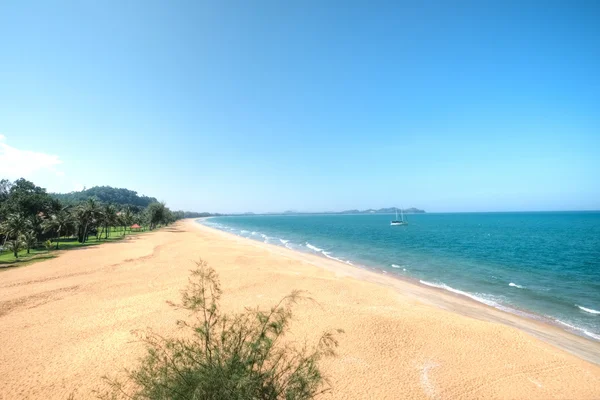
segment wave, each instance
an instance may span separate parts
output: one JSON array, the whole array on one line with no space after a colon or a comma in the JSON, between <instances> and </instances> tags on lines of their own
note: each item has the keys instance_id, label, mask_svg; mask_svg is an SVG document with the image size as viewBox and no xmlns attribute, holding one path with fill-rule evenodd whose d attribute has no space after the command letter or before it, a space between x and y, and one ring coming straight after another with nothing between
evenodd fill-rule
<instances>
[{"instance_id":1,"label":"wave","mask_svg":"<svg viewBox=\"0 0 600 400\"><path fill-rule=\"evenodd\" d=\"M352 262L333 256L331 253L324 250L307 242L305 244L307 248L308 248L315 252L320 253L326 257L333 260L350 265L355 266ZM287 243L286 246L287 248Z\"/></svg>"},{"instance_id":2,"label":"wave","mask_svg":"<svg viewBox=\"0 0 600 400\"><path fill-rule=\"evenodd\" d=\"M407 269L395 264L391 264L391 267L394 268L398 269L402 268L403 271L407 271L405 270Z\"/></svg>"},{"instance_id":3,"label":"wave","mask_svg":"<svg viewBox=\"0 0 600 400\"><path fill-rule=\"evenodd\" d=\"M420 280L419 282L425 285L445 290L468 297L474 300L501 310L515 314L522 315L529 317L535 317L527 313L521 312L502 305L495 301L489 299L456 289L442 283L438 284ZM554 321L575 331L583 334L596 340L600 340L600 335L579 327L567 323L557 319L554 319Z\"/></svg>"},{"instance_id":4,"label":"wave","mask_svg":"<svg viewBox=\"0 0 600 400\"><path fill-rule=\"evenodd\" d=\"M521 289L523 289L526 287L513 283L514 282L511 282L510 281L509 286L514 287Z\"/></svg>"},{"instance_id":5,"label":"wave","mask_svg":"<svg viewBox=\"0 0 600 400\"><path fill-rule=\"evenodd\" d=\"M600 335L590 332L584 329L567 323L557 319L555 319L556 322L569 328L570 328L575 331L580 332L584 334L597 340L600 340Z\"/></svg>"},{"instance_id":6,"label":"wave","mask_svg":"<svg viewBox=\"0 0 600 400\"><path fill-rule=\"evenodd\" d=\"M317 248L319 247L314 246L307 242L306 243L306 247L307 247L312 250L316 252L323 252L323 249Z\"/></svg>"},{"instance_id":7,"label":"wave","mask_svg":"<svg viewBox=\"0 0 600 400\"><path fill-rule=\"evenodd\" d=\"M478 302L485 304L489 306L507 311L508 309L495 301L487 299L483 297L459 290L442 283L438 284L420 280L419 282L425 285L449 291L453 293L468 297Z\"/></svg>"},{"instance_id":8,"label":"wave","mask_svg":"<svg viewBox=\"0 0 600 400\"><path fill-rule=\"evenodd\" d=\"M285 244L289 242L289 240L281 239L279 239L281 243L285 245Z\"/></svg>"},{"instance_id":9,"label":"wave","mask_svg":"<svg viewBox=\"0 0 600 400\"><path fill-rule=\"evenodd\" d=\"M580 309L588 313L595 314L600 314L600 311L599 311L592 309L584 307L577 305L576 306Z\"/></svg>"},{"instance_id":10,"label":"wave","mask_svg":"<svg viewBox=\"0 0 600 400\"><path fill-rule=\"evenodd\" d=\"M331 253L323 251L322 250L322 254L326 256L328 258L344 263L346 263L346 261L336 257L332 256Z\"/></svg>"}]
</instances>

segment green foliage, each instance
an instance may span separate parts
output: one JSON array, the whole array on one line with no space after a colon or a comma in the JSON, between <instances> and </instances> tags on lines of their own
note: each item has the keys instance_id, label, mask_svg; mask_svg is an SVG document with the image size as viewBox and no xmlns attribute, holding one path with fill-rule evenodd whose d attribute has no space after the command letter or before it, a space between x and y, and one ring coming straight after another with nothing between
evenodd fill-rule
<instances>
[{"instance_id":1,"label":"green foliage","mask_svg":"<svg viewBox=\"0 0 600 400\"><path fill-rule=\"evenodd\" d=\"M52 245L53 246L51 241L49 240L45 240L43 244L45 249L48 251L49 251L52 249Z\"/></svg>"},{"instance_id":2,"label":"green foliage","mask_svg":"<svg viewBox=\"0 0 600 400\"><path fill-rule=\"evenodd\" d=\"M36 247L38 242L36 232L33 230L28 230L22 235L22 239L23 245L26 249L27 250L27 254L30 254L30 250Z\"/></svg>"},{"instance_id":3,"label":"green foliage","mask_svg":"<svg viewBox=\"0 0 600 400\"><path fill-rule=\"evenodd\" d=\"M269 310L249 309L243 313L230 315L222 313L219 306L221 291L217 273L201 260L192 272L188 287L182 294L182 303L174 306L190 311L191 322L177 322L188 333L175 338L166 338L150 331L139 333L140 338L147 344L148 353L137 368L127 371L128 382L106 378L109 389L98 394L105 399L215 399L227 399L244 400L257 399L274 400L279 399L296 400L309 399L329 390L318 366L321 357L333 355L338 342L330 332L323 334L317 345L311 348L305 345L298 349L283 338L289 329L292 316L292 306L302 298L299 292L294 292Z\"/></svg>"},{"instance_id":4,"label":"green foliage","mask_svg":"<svg viewBox=\"0 0 600 400\"><path fill-rule=\"evenodd\" d=\"M4 180L2 186L4 192L8 186L8 196L2 194L0 197L5 196L2 206L4 214L15 213L26 215L26 216L35 215L41 212L46 213L52 210L56 205L51 196L47 194L45 189L36 186L31 182L22 178L17 180L9 187Z\"/></svg>"},{"instance_id":5,"label":"green foliage","mask_svg":"<svg viewBox=\"0 0 600 400\"><path fill-rule=\"evenodd\" d=\"M13 252L15 258L18 258L18 252L24 247L23 238L24 233L31 228L30 221L21 213L15 213L9 215L0 225L0 233L6 237L6 248Z\"/></svg>"},{"instance_id":6,"label":"green foliage","mask_svg":"<svg viewBox=\"0 0 600 400\"><path fill-rule=\"evenodd\" d=\"M52 193L53 197L59 200L64 204L75 204L87 201L90 198L102 203L109 203L123 206L128 205L137 207L141 209L147 207L150 203L157 202L156 198L145 196L140 196L134 191L122 188L115 188L108 186L97 186L89 189L77 192L65 193L67 194Z\"/></svg>"},{"instance_id":7,"label":"green foliage","mask_svg":"<svg viewBox=\"0 0 600 400\"><path fill-rule=\"evenodd\" d=\"M18 236L6 242L5 246L8 251L13 253L14 257L18 259L18 256L19 252L25 248L25 243L23 240L22 236Z\"/></svg>"},{"instance_id":8,"label":"green foliage","mask_svg":"<svg viewBox=\"0 0 600 400\"><path fill-rule=\"evenodd\" d=\"M79 244L87 244L89 236L94 236L99 243L102 234L107 241L111 236L111 231L116 227L122 227L120 236L124 236L128 227L134 224L147 225L153 230L160 225L167 225L185 216L185 212L173 212L162 203L158 203L154 197L138 196L136 192L125 189L116 189L108 186L96 187L80 192L74 192L67 194L49 194L42 188L22 178L12 182L6 179L0 180L0 246L4 247L7 242L14 241L10 248L19 248L24 247L20 244L24 239L28 254L36 246L50 238L56 238L56 248L58 249L61 238L76 235ZM22 237L25 232L30 232L27 238ZM19 251L15 251L13 256L17 259Z\"/></svg>"},{"instance_id":9,"label":"green foliage","mask_svg":"<svg viewBox=\"0 0 600 400\"><path fill-rule=\"evenodd\" d=\"M42 222L42 227L45 233L50 232L55 233L57 238L56 245L56 249L58 249L60 239L61 235L65 235L73 232L75 224L75 219L73 214L66 209L61 210L52 214Z\"/></svg>"},{"instance_id":10,"label":"green foliage","mask_svg":"<svg viewBox=\"0 0 600 400\"><path fill-rule=\"evenodd\" d=\"M158 224L163 223L167 224L171 222L170 211L166 207L164 203L155 202L147 206L146 213L147 221L150 227L150 230L154 229Z\"/></svg>"}]
</instances>

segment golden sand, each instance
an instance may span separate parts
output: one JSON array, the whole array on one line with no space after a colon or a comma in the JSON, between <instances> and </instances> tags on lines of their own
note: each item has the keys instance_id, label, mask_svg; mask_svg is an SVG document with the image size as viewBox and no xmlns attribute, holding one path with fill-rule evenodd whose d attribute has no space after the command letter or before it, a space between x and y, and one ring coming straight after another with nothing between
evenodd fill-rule
<instances>
[{"instance_id":1,"label":"golden sand","mask_svg":"<svg viewBox=\"0 0 600 400\"><path fill-rule=\"evenodd\" d=\"M323 370L330 379L332 391L323 397L337 399L600 399L600 344L572 335L554 327L522 319L453 295L325 259L237 237L184 220L174 227L128 239L121 242L68 251L55 259L0 272L0 399L64 399L74 391L77 398L92 398L91 390L101 385L101 375L111 375L135 363L144 351L131 332L148 327L165 335L175 330L175 321L182 316L166 304L167 300L178 300L194 261L203 258L219 272L223 290L223 308L239 312L249 306L270 306L294 289L306 290L319 304L303 303L296 306L291 340L314 342L324 330L342 328L337 357L323 361Z\"/></svg>"}]
</instances>

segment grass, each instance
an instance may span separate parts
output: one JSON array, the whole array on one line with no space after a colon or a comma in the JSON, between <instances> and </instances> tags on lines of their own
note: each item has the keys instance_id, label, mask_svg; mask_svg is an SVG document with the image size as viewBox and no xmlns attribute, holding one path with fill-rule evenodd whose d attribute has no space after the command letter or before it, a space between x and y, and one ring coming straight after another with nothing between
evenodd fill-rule
<instances>
[{"instance_id":1,"label":"grass","mask_svg":"<svg viewBox=\"0 0 600 400\"><path fill-rule=\"evenodd\" d=\"M125 236L123 236L123 227L112 227L106 240L104 233L100 239L95 236L89 236L87 243L79 243L75 237L67 238L61 238L59 242L59 249L55 251L56 241L52 243L53 247L49 250L41 247L31 249L28 255L26 250L22 250L18 253L19 257L15 258L12 252L8 251L4 251L0 253L0 269L29 265L33 263L53 258L59 255L59 252L82 248L84 247L93 246L104 243L118 241L132 234L137 235L150 232L149 230L134 232L128 230Z\"/></svg>"}]
</instances>

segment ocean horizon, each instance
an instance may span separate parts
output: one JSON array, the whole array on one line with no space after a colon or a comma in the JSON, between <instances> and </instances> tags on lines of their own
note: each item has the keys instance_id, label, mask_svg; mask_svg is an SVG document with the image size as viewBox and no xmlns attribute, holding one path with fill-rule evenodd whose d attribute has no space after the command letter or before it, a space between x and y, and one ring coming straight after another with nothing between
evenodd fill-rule
<instances>
[{"instance_id":1,"label":"ocean horizon","mask_svg":"<svg viewBox=\"0 0 600 400\"><path fill-rule=\"evenodd\" d=\"M241 236L298 251L315 254L360 268L366 269L455 293L500 310L549 323L591 340L600 341L600 211L525 211L521 212L464 212L409 214L405 216L409 224L405 226L390 226L391 214L327 214L323 213L263 214L211 217L197 222Z\"/></svg>"}]
</instances>

